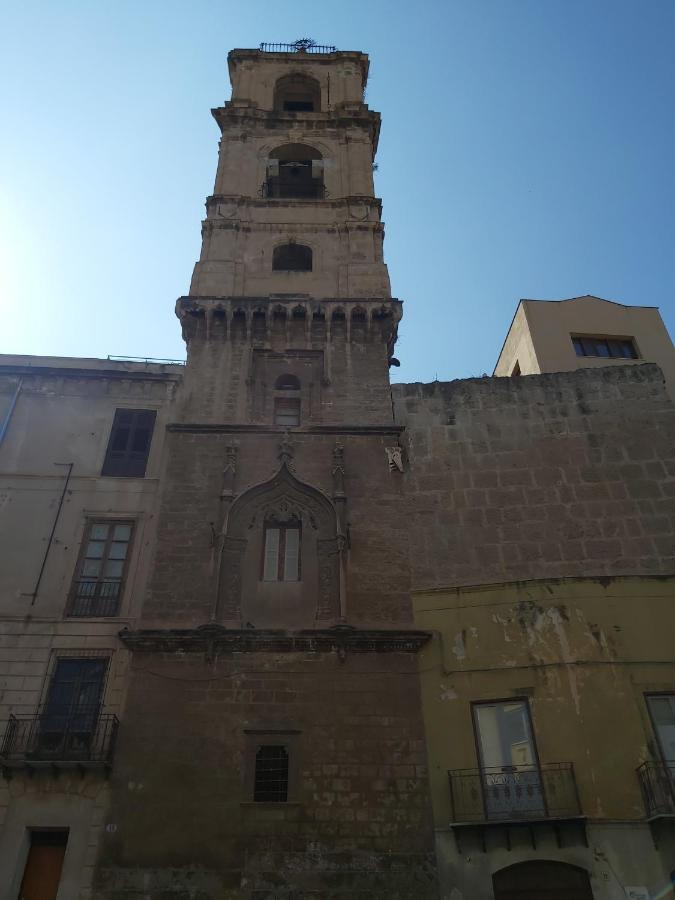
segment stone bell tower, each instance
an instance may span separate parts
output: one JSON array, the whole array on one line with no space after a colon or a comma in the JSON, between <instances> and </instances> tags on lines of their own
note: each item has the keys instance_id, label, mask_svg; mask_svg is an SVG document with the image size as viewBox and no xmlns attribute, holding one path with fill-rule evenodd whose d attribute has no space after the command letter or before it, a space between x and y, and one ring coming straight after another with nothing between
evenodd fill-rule
<instances>
[{"instance_id":1,"label":"stone bell tower","mask_svg":"<svg viewBox=\"0 0 675 900\"><path fill-rule=\"evenodd\" d=\"M114 835L107 836L99 867L98 897L112 899L120 889L154 895L187 884L202 897L376 896L422 898L436 895L416 654L431 636L412 627L401 427L394 423L388 374L402 305L392 298L382 252L381 204L373 193L372 168L381 120L363 102L368 56L300 43L229 53L232 99L213 113L222 133L214 195L208 199L201 254L188 295L176 303L189 353L167 438L154 570L140 619L119 635L131 658L129 692L113 781ZM143 787L142 803L129 784Z\"/></svg>"},{"instance_id":2,"label":"stone bell tower","mask_svg":"<svg viewBox=\"0 0 675 900\"><path fill-rule=\"evenodd\" d=\"M218 384L218 390L203 397L205 416L259 424L274 421L274 404L287 410L285 424L391 423L388 370L402 304L391 298L389 279L383 256L384 227L381 220L381 201L374 196L372 172L381 119L363 101L369 63L366 55L356 52L273 52L278 45L269 45L272 51L234 50L228 55L233 98L212 112L222 132L214 193L207 201L201 256L194 270L189 297L180 298L177 307L188 345L190 382ZM300 410L293 415L291 397L274 397L274 385L282 369L301 382ZM293 355L280 362L279 353Z\"/></svg>"}]
</instances>

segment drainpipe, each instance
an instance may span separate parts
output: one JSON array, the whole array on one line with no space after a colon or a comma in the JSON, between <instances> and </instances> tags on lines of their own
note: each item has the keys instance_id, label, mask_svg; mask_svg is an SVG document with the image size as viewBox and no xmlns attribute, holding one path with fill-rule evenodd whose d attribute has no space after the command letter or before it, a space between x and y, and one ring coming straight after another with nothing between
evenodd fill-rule
<instances>
[{"instance_id":1,"label":"drainpipe","mask_svg":"<svg viewBox=\"0 0 675 900\"><path fill-rule=\"evenodd\" d=\"M74 463L56 463L53 465L67 467L68 471L66 475L64 484L53 524L34 591L32 592L31 607L35 604L49 553L51 547L65 497L71 476Z\"/></svg>"},{"instance_id":2,"label":"drainpipe","mask_svg":"<svg viewBox=\"0 0 675 900\"><path fill-rule=\"evenodd\" d=\"M0 446L4 439L10 423L21 389L23 379L20 377L15 391L8 409L2 422L0 425Z\"/></svg>"}]
</instances>

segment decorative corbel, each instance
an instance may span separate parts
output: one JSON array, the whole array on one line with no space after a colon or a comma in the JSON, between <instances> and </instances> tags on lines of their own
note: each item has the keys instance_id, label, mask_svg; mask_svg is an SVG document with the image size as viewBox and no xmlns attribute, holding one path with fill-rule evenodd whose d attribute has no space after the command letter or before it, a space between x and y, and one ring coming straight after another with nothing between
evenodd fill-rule
<instances>
[{"instance_id":1,"label":"decorative corbel","mask_svg":"<svg viewBox=\"0 0 675 900\"><path fill-rule=\"evenodd\" d=\"M397 472L404 473L403 449L400 445L394 445L396 446L385 447L390 472Z\"/></svg>"}]
</instances>

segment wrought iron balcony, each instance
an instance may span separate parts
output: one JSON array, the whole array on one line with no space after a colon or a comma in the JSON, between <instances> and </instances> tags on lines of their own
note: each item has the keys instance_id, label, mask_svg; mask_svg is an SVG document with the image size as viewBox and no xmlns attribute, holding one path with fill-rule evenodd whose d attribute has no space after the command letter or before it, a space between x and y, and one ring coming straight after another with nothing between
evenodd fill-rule
<instances>
[{"instance_id":1,"label":"wrought iron balcony","mask_svg":"<svg viewBox=\"0 0 675 900\"><path fill-rule=\"evenodd\" d=\"M538 767L531 765L475 769L452 770L448 772L453 810L453 824L481 824L505 822L523 822L528 823L544 820L567 820L581 817L580 803L572 763L552 763Z\"/></svg>"},{"instance_id":2,"label":"wrought iron balcony","mask_svg":"<svg viewBox=\"0 0 675 900\"><path fill-rule=\"evenodd\" d=\"M76 580L73 584L68 604L67 615L75 617L112 617L118 614L122 583L118 581L99 581L83 579L85 580Z\"/></svg>"},{"instance_id":3,"label":"wrought iron balcony","mask_svg":"<svg viewBox=\"0 0 675 900\"><path fill-rule=\"evenodd\" d=\"M666 816L675 816L675 761L657 762L649 761L642 764L637 770L642 790L647 815L649 819Z\"/></svg>"},{"instance_id":4,"label":"wrought iron balcony","mask_svg":"<svg viewBox=\"0 0 675 900\"><path fill-rule=\"evenodd\" d=\"M321 178L302 179L270 177L262 185L261 192L262 198L277 199L323 199L326 195L325 187Z\"/></svg>"},{"instance_id":5,"label":"wrought iron balcony","mask_svg":"<svg viewBox=\"0 0 675 900\"><path fill-rule=\"evenodd\" d=\"M84 711L79 711L74 714L62 715L51 712L42 712L31 715L10 715L0 750L0 765L4 770L21 767L32 768L43 768L50 765L55 768L111 768L119 722L115 715Z\"/></svg>"},{"instance_id":6,"label":"wrought iron balcony","mask_svg":"<svg viewBox=\"0 0 675 900\"><path fill-rule=\"evenodd\" d=\"M292 43L267 43L263 42L259 46L260 51L274 53L289 53L293 52L300 53L328 54L336 52L337 48L331 45L319 45L314 40L307 38L302 38Z\"/></svg>"}]
</instances>

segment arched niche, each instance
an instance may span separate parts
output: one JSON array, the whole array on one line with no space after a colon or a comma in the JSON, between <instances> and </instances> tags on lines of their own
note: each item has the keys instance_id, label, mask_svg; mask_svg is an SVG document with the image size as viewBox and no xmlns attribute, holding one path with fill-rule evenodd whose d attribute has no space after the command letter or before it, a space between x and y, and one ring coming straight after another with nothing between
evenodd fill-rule
<instances>
[{"instance_id":1,"label":"arched niche","mask_svg":"<svg viewBox=\"0 0 675 900\"><path fill-rule=\"evenodd\" d=\"M228 516L221 563L219 614L222 621L248 623L257 628L311 628L319 621L324 625L339 618L339 549L337 515L332 502L320 491L298 480L284 462L273 478L248 490L234 501ZM277 554L286 553L285 558L277 557L276 576L273 556L275 543ZM275 542L270 539L270 532L278 531Z\"/></svg>"},{"instance_id":2,"label":"arched niche","mask_svg":"<svg viewBox=\"0 0 675 900\"><path fill-rule=\"evenodd\" d=\"M319 82L310 76L298 74L289 74L278 79L275 85L273 107L275 111L294 112L317 112L321 110L321 90Z\"/></svg>"},{"instance_id":3,"label":"arched niche","mask_svg":"<svg viewBox=\"0 0 675 900\"><path fill-rule=\"evenodd\" d=\"M530 860L513 865L498 871L493 875L494 900L593 900L593 895L588 874L585 869L563 862L544 860Z\"/></svg>"},{"instance_id":4,"label":"arched niche","mask_svg":"<svg viewBox=\"0 0 675 900\"><path fill-rule=\"evenodd\" d=\"M267 160L266 173L263 195L270 198L283 199L321 199L325 196L323 158L321 152L315 148L305 144L289 143L278 146L271 151Z\"/></svg>"}]
</instances>

